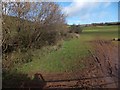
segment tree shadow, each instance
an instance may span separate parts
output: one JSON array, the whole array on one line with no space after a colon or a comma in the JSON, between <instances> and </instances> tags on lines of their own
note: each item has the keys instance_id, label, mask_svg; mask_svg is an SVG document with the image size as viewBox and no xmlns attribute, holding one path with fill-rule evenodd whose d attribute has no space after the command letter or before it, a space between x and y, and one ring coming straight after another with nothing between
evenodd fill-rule
<instances>
[{"instance_id":1,"label":"tree shadow","mask_svg":"<svg viewBox=\"0 0 120 90\"><path fill-rule=\"evenodd\" d=\"M2 83L2 89L11 88L16 88L17 89L18 88L25 89L29 88L28 89L32 88L43 89L46 84L46 83L42 75L43 74L35 74L33 79L30 78L27 74L15 73L4 72L3 74Z\"/></svg>"}]
</instances>

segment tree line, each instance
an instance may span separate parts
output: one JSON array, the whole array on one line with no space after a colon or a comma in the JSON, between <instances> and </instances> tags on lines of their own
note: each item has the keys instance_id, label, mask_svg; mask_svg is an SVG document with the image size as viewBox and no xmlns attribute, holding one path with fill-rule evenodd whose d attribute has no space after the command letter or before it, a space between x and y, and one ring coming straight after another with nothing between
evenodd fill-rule
<instances>
[{"instance_id":1,"label":"tree line","mask_svg":"<svg viewBox=\"0 0 120 90\"><path fill-rule=\"evenodd\" d=\"M58 4L51 2L3 2L2 6L3 8L3 43L2 41L3 47L3 51L8 51L6 50L10 48L8 47L19 48L31 48L33 47L40 48L41 46L49 44L50 45L56 43L56 41L57 41L62 38L63 35L67 30L65 19L66 16L62 13L60 8ZM12 36L14 35L11 33L16 33L16 35ZM13 17L15 18L10 18ZM14 27L13 25L14 23ZM11 17L8 17L9 16ZM11 25L13 26L10 26ZM13 30L14 29L16 30Z\"/></svg>"}]
</instances>

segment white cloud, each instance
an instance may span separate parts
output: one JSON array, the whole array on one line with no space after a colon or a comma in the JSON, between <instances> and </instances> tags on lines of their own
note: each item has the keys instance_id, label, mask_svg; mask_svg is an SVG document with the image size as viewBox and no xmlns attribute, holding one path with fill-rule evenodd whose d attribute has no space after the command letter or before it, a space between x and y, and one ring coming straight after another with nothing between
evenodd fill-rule
<instances>
[{"instance_id":1,"label":"white cloud","mask_svg":"<svg viewBox=\"0 0 120 90\"><path fill-rule=\"evenodd\" d=\"M108 2L94 2L95 1L97 0L92 0L93 2L79 2L79 0L73 0L73 1L70 5L63 8L63 12L67 15L69 16L67 17L78 17L80 19L86 19L93 15L93 14L97 12L94 12L95 9L101 6L103 6L100 8L106 8L112 3Z\"/></svg>"}]
</instances>

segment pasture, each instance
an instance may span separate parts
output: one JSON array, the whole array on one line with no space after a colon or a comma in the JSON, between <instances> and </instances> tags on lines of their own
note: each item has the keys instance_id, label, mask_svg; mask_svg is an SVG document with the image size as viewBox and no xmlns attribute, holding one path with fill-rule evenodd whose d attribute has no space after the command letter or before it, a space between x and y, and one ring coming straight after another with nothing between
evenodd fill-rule
<instances>
[{"instance_id":1,"label":"pasture","mask_svg":"<svg viewBox=\"0 0 120 90\"><path fill-rule=\"evenodd\" d=\"M90 48L90 50L94 50L91 45L90 41L99 40L112 40L114 38L118 37L118 26L114 26L116 25L112 26L96 26L84 27L83 32L81 33L79 38L72 38L71 40L59 42L61 43L61 47L57 50L54 49L54 46L48 46L44 47L41 49L30 50L28 51L32 53L32 62L27 63L22 65L18 65L14 68L18 71L17 72L27 73L28 74L40 72L41 73L56 73L61 72L59 73L66 72L71 72L83 69L87 66L84 65L84 60L90 55L88 51Z\"/></svg>"}]
</instances>

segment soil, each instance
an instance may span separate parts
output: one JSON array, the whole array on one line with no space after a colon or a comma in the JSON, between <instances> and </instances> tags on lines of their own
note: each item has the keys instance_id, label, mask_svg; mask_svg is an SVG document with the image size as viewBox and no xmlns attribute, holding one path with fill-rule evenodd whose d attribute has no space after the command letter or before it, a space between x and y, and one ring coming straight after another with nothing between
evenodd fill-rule
<instances>
[{"instance_id":1,"label":"soil","mask_svg":"<svg viewBox=\"0 0 120 90\"><path fill-rule=\"evenodd\" d=\"M37 72L37 74L35 74L35 78L36 76L34 83L33 81L29 82L23 82L23 85L22 83L21 87L28 88L42 88L46 89L57 88L84 88L88 87L93 88L117 88L118 86L118 45L113 43L113 41L97 40L89 42L89 43L93 43L92 44L95 49L95 51L88 50L88 51L90 54L90 56L83 59L86 68L82 69L82 70L78 68L78 70L76 71L60 73L47 73L49 74ZM80 62L78 63L77 61L77 64L80 64ZM37 83L36 81L37 79Z\"/></svg>"},{"instance_id":2,"label":"soil","mask_svg":"<svg viewBox=\"0 0 120 90\"><path fill-rule=\"evenodd\" d=\"M81 70L80 71L79 67L77 71L70 72L58 73L42 74L42 78L44 78L44 80L42 79L45 83L46 84L42 87L46 89L51 88L79 88L77 87L83 88L87 87L94 88L117 88L118 86L118 45L113 43L113 41L97 40L89 42L90 43L94 46L92 47L95 48L95 51L93 52L90 50L87 51L90 53L90 56L86 58L83 59L85 59L84 62L86 66L87 67ZM80 64L79 62L78 64ZM38 73L39 75L39 72Z\"/></svg>"}]
</instances>

